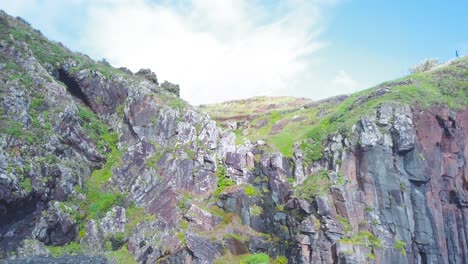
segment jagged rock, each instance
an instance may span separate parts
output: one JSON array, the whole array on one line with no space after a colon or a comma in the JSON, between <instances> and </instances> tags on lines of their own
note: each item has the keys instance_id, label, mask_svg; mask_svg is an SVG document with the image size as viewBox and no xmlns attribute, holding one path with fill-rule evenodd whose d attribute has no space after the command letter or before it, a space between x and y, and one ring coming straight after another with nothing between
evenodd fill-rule
<instances>
[{"instance_id":1,"label":"jagged rock","mask_svg":"<svg viewBox=\"0 0 468 264\"><path fill-rule=\"evenodd\" d=\"M394 120L393 127L396 132L396 147L399 152L403 152L408 151L414 148L416 135L415 131L413 127L411 110L410 110L409 106L401 106L395 108Z\"/></svg>"},{"instance_id":2,"label":"jagged rock","mask_svg":"<svg viewBox=\"0 0 468 264\"><path fill-rule=\"evenodd\" d=\"M340 131L324 139L323 159L310 161L310 153L302 152L299 141L295 146L293 158L270 152L265 139L252 144L248 139L236 149L234 133L219 128L211 118L177 99L179 86L166 82L159 86L156 75L148 69L131 76L102 63L95 64L90 58L69 52L66 48L50 43L20 20L8 17L0 11L1 30L20 25L25 34L0 34L0 70L1 109L0 127L16 131L0 131L0 257L12 249L20 257L30 253L45 254L44 245L63 245L77 239L75 218L86 218L85 208L80 205L87 197L84 193L99 175L99 190L112 195L124 194L125 199L112 199L111 210L100 214L106 216L88 221L80 244L89 254L105 251L104 242L129 228L125 213L125 208L134 203L153 216L138 221L125 239L135 261L142 263L210 263L228 251L234 254L266 252L273 257L285 255L291 263L365 263L372 251L376 263L467 263L468 257L466 218L468 213L467 166L468 111L463 108L455 111L441 105L420 109L415 105L407 106L394 101L380 104L375 113L361 118L351 131ZM329 179L317 182L327 188L311 203L296 198L291 184L302 184L305 178L322 169L331 170ZM385 99L395 85L401 86L413 84L415 80L409 79L382 85L370 92L354 97L348 112L375 98ZM342 113L333 114L325 104L336 105L349 97L341 96L307 105L316 108L318 115L333 123L342 120ZM272 119L259 117L227 126L255 136L252 129L265 127ZM342 243L344 237L360 236L381 244L382 248ZM222 186L222 167L227 167L227 178L236 180L237 186ZM280 132L289 121L280 120L273 125L273 133ZM37 54L37 45L47 45L46 60ZM241 234L250 238L244 241L221 234ZM294 115L292 122L303 122L305 115ZM53 261L37 257L23 261ZM71 263L82 258L57 260ZM224 188L217 198L214 190ZM104 168L91 176L91 170ZM446 85L440 80L441 93ZM269 234L268 238L257 232ZM453 76L461 80L465 76Z\"/></svg>"},{"instance_id":3,"label":"jagged rock","mask_svg":"<svg viewBox=\"0 0 468 264\"><path fill-rule=\"evenodd\" d=\"M104 236L108 236L114 234L121 233L125 231L125 225L127 221L126 220L125 209L119 206L117 207L110 208L112 209L106 213L106 215L101 221L99 226Z\"/></svg>"},{"instance_id":4,"label":"jagged rock","mask_svg":"<svg viewBox=\"0 0 468 264\"><path fill-rule=\"evenodd\" d=\"M241 241L237 240L236 238L230 237L231 238L224 239L225 246L229 251L231 254L236 256L239 255L247 254L248 253L248 249L245 244Z\"/></svg>"},{"instance_id":5,"label":"jagged rock","mask_svg":"<svg viewBox=\"0 0 468 264\"><path fill-rule=\"evenodd\" d=\"M365 117L363 118L362 118L360 122L362 130L361 134L360 135L360 143L362 147L371 147L376 145L380 143L383 137L377 126L374 123L374 122Z\"/></svg>"},{"instance_id":6,"label":"jagged rock","mask_svg":"<svg viewBox=\"0 0 468 264\"><path fill-rule=\"evenodd\" d=\"M328 215L331 211L331 209L327 198L326 197L322 197L318 196L320 197L316 197L315 202L316 200L317 208L317 213L322 216L324 216Z\"/></svg>"},{"instance_id":7,"label":"jagged rock","mask_svg":"<svg viewBox=\"0 0 468 264\"><path fill-rule=\"evenodd\" d=\"M312 213L312 205L307 201L302 199L298 199L297 201L299 205L299 206L305 213L310 214Z\"/></svg>"},{"instance_id":8,"label":"jagged rock","mask_svg":"<svg viewBox=\"0 0 468 264\"><path fill-rule=\"evenodd\" d=\"M99 252L102 249L104 241L104 236L100 230L99 229L98 225L94 219L91 220L87 222L85 229L86 231L84 235L80 240L80 244L92 252L95 251Z\"/></svg>"},{"instance_id":9,"label":"jagged rock","mask_svg":"<svg viewBox=\"0 0 468 264\"><path fill-rule=\"evenodd\" d=\"M75 238L77 234L75 222L68 214L63 211L58 202L54 202L49 204L49 208L43 216L42 216L40 221L35 228L33 232L33 236L40 241L47 245L59 246L67 244Z\"/></svg>"},{"instance_id":10,"label":"jagged rock","mask_svg":"<svg viewBox=\"0 0 468 264\"><path fill-rule=\"evenodd\" d=\"M34 256L47 256L51 253L50 252L43 243L36 240L28 239L22 241L21 246L17 249L16 253L16 257L18 258L22 258L33 255Z\"/></svg>"},{"instance_id":11,"label":"jagged rock","mask_svg":"<svg viewBox=\"0 0 468 264\"><path fill-rule=\"evenodd\" d=\"M192 205L188 211L183 217L187 218L190 224L200 230L205 231L211 230L217 225L221 222L221 221L220 217L215 216L204 210L198 207L199 206Z\"/></svg>"},{"instance_id":12,"label":"jagged rock","mask_svg":"<svg viewBox=\"0 0 468 264\"><path fill-rule=\"evenodd\" d=\"M186 243L187 247L193 255L197 258L200 263L212 263L217 257L221 256L221 254L216 247L212 245L209 241L197 235L189 232L186 236Z\"/></svg>"},{"instance_id":13,"label":"jagged rock","mask_svg":"<svg viewBox=\"0 0 468 264\"><path fill-rule=\"evenodd\" d=\"M310 215L310 216L301 222L300 230L302 233L309 234L314 234L318 232L319 231L318 229L317 222L318 220L312 215Z\"/></svg>"}]
</instances>

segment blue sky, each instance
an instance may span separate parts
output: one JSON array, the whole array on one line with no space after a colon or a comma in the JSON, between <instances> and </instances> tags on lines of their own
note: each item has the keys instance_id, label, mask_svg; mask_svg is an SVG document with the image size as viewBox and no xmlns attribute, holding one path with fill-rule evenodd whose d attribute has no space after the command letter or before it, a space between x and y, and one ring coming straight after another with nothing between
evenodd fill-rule
<instances>
[{"instance_id":1,"label":"blue sky","mask_svg":"<svg viewBox=\"0 0 468 264\"><path fill-rule=\"evenodd\" d=\"M427 58L434 58L444 61L454 58L456 49L463 55L468 55L468 1L431 1L311 0L160 0L156 1L140 0L0 0L0 8L15 16L22 16L51 39L62 42L73 50L85 53L96 59L105 58L115 66L126 66L135 71L144 67L153 69L161 81L166 79L181 85L183 98L194 104L208 103L261 95L290 95L318 99L363 89L407 74L410 67Z\"/></svg>"}]
</instances>

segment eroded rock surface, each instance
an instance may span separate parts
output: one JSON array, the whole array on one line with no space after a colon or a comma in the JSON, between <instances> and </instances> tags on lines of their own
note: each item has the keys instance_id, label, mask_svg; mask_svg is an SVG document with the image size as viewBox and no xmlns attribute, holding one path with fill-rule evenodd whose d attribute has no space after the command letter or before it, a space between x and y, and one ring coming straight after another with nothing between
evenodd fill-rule
<instances>
[{"instance_id":1,"label":"eroded rock surface","mask_svg":"<svg viewBox=\"0 0 468 264\"><path fill-rule=\"evenodd\" d=\"M20 20L9 17L2 12L0 18L1 30L11 27L26 33L0 31L0 111L0 255L11 259L5 263L36 263L60 261L104 263L116 255L141 263L210 263L229 254L234 255L265 253L274 258L283 256L293 263L468 263L467 224L468 138L468 112L466 108L455 110L442 106L422 107L386 102L379 104L374 113L364 116L347 131L327 136L318 159L310 161L297 142L291 158L273 150L262 140L236 145L236 136L230 129L240 128L237 123L228 125L228 130L221 129L206 113L202 113L179 98L179 86L166 82L159 85L156 74L148 70L141 70L134 75L130 71L115 69L104 63L95 62L82 55L73 53L56 43L49 43L57 49L44 58L31 44L48 43L42 36ZM413 85L414 79L387 84L356 100L347 110L394 92L391 87ZM52 245L65 250L82 250L79 256L50 260ZM321 103L339 104L349 96L341 96ZM290 122L274 123L275 134ZM256 125L259 130L267 125L261 119ZM301 186L310 187L298 194Z\"/></svg>"}]
</instances>

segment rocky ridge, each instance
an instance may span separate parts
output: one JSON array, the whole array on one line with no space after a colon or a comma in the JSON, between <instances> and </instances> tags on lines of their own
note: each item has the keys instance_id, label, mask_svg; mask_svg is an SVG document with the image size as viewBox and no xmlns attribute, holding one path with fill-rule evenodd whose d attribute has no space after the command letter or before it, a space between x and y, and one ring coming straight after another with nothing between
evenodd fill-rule
<instances>
[{"instance_id":1,"label":"rocky ridge","mask_svg":"<svg viewBox=\"0 0 468 264\"><path fill-rule=\"evenodd\" d=\"M93 255L104 256L108 261L124 263L225 263L265 256L275 263L460 263L468 263L467 226L467 204L468 111L465 100L456 108L443 105L407 105L404 100L383 100L358 117L347 130L336 130L322 138L312 137L294 145L289 156L274 151L263 141L247 141L236 145L236 135L228 128L221 128L205 113L200 112L179 98L179 86L165 82L160 85L155 74L148 70L142 70L135 74L97 62L48 40L22 20L0 13L0 92L1 96L0 143L0 247L2 258L21 261L27 256ZM404 82L365 94L344 102L351 109L358 109L387 95L400 93L396 88L415 84ZM467 58L463 58L451 65L464 74L456 78L462 86L449 86L461 99L466 95ZM441 88L446 90L447 73L439 70L436 74Z\"/></svg>"}]
</instances>

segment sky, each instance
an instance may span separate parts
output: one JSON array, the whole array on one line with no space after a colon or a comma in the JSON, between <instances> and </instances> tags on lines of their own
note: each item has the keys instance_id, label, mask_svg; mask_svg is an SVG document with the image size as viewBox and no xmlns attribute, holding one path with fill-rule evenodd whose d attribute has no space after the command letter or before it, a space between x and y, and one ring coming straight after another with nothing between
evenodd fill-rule
<instances>
[{"instance_id":1,"label":"sky","mask_svg":"<svg viewBox=\"0 0 468 264\"><path fill-rule=\"evenodd\" d=\"M87 54L97 60L104 58L116 67L124 66L136 71L142 68L149 68L156 73L160 82L167 80L180 85L182 98L196 105L264 95L305 97L317 100L336 95L349 93L374 86L382 82L401 77L409 73L409 68L425 59L431 58L446 61L454 58L456 49L462 55L468 55L468 0L438 1L433 0L417 1L398 0L386 1L364 0L112 0L0 0L0 8L14 16L21 16L50 39L61 42L73 50Z\"/></svg>"}]
</instances>

